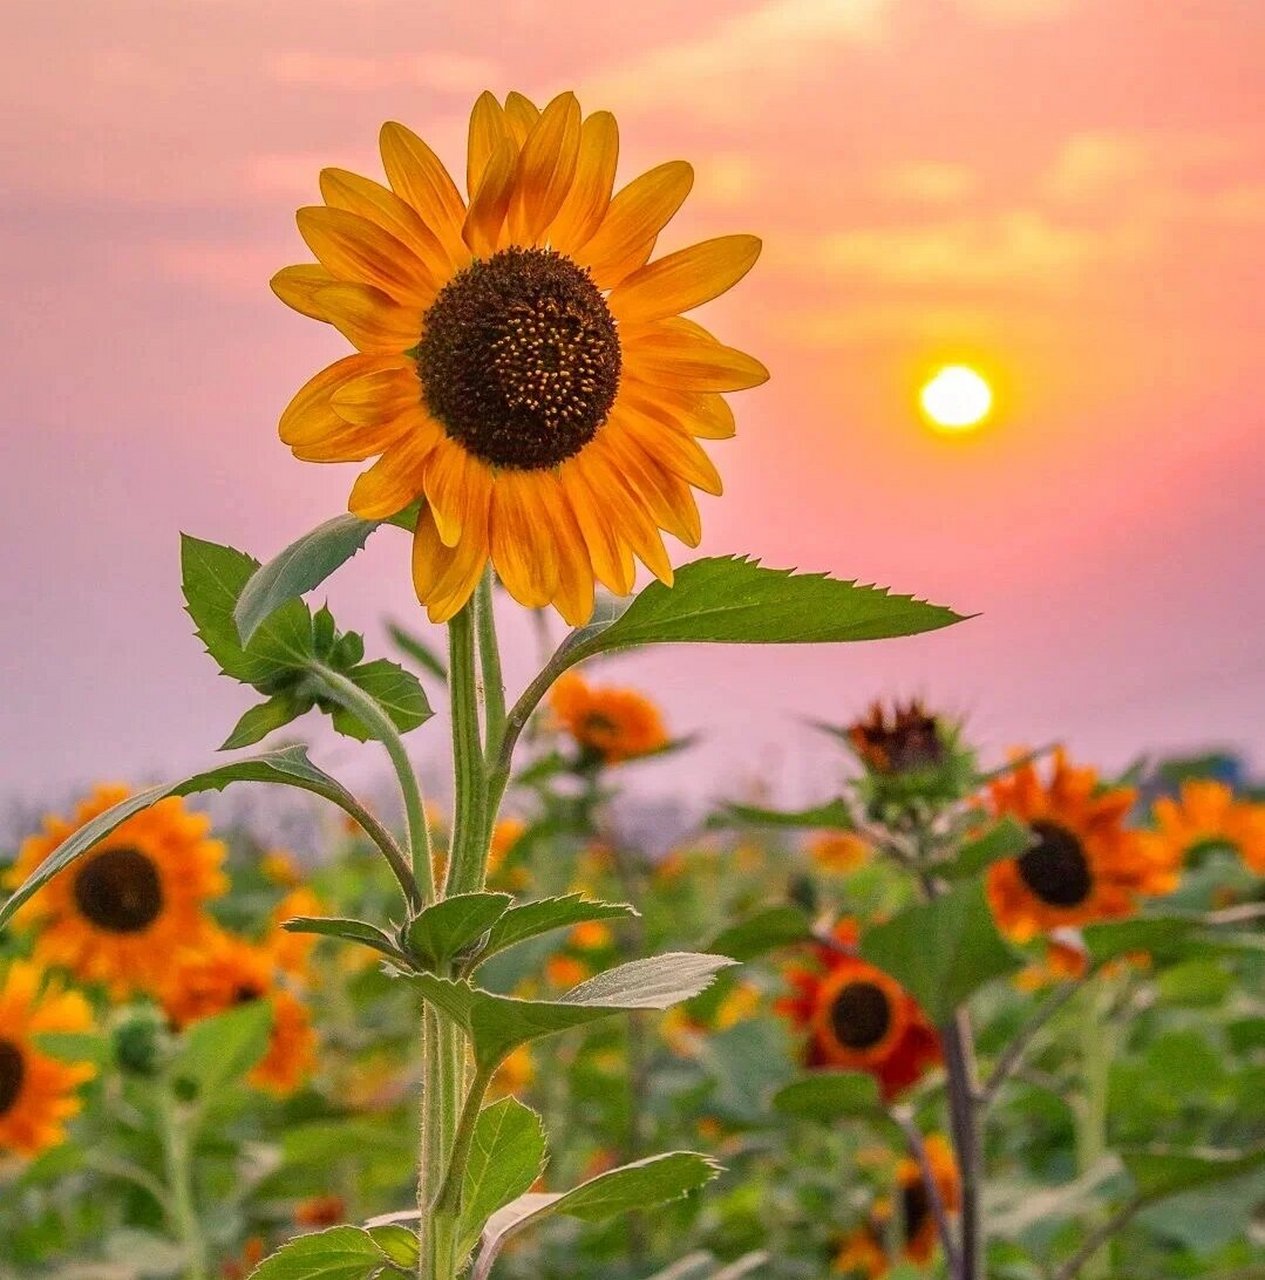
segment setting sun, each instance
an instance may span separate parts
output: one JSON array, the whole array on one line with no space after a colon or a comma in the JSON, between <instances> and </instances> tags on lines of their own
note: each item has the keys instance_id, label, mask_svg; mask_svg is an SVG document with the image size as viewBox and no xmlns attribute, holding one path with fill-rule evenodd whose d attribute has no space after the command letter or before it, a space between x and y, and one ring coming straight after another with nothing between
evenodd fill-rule
<instances>
[{"instance_id":1,"label":"setting sun","mask_svg":"<svg viewBox=\"0 0 1265 1280\"><path fill-rule=\"evenodd\" d=\"M993 402L992 390L982 376L965 365L951 365L942 368L924 385L920 394L920 401L923 411L934 426L944 431L964 431L980 425L989 415Z\"/></svg>"}]
</instances>

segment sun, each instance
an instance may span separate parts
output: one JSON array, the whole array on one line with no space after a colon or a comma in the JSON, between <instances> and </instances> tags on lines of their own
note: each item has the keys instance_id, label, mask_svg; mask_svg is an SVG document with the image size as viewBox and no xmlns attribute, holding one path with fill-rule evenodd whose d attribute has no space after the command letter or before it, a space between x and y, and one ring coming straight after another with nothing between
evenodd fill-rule
<instances>
[{"instance_id":1,"label":"sun","mask_svg":"<svg viewBox=\"0 0 1265 1280\"><path fill-rule=\"evenodd\" d=\"M948 432L966 431L979 426L989 415L993 405L993 394L989 385L979 373L965 365L949 365L940 368L922 388L920 395L920 404L929 421L938 429Z\"/></svg>"}]
</instances>

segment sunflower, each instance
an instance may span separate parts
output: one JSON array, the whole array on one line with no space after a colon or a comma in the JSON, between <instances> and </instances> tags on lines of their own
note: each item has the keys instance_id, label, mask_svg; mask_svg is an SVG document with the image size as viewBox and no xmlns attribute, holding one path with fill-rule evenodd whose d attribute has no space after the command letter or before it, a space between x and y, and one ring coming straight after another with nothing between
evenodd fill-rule
<instances>
[{"instance_id":1,"label":"sunflower","mask_svg":"<svg viewBox=\"0 0 1265 1280\"><path fill-rule=\"evenodd\" d=\"M1157 827L1150 841L1158 858L1174 868L1182 867L1190 855L1207 846L1222 845L1234 849L1247 865L1258 873L1265 873L1265 805L1237 800L1231 788L1225 784L1211 779L1192 779L1182 782L1178 798L1160 797L1153 803L1152 814Z\"/></svg>"},{"instance_id":2,"label":"sunflower","mask_svg":"<svg viewBox=\"0 0 1265 1280\"><path fill-rule=\"evenodd\" d=\"M258 1000L268 1000L272 1005L273 1019L267 1051L248 1076L249 1083L262 1090L279 1095L291 1094L304 1081L314 1062L315 1037L306 1005L282 984L283 973L273 950L217 930L206 937L200 946L183 950L168 962L169 975L159 997L173 1026L180 1030L197 1021Z\"/></svg>"},{"instance_id":3,"label":"sunflower","mask_svg":"<svg viewBox=\"0 0 1265 1280\"><path fill-rule=\"evenodd\" d=\"M49 1056L36 1046L35 1037L47 1033L76 1033L88 1030L92 1023L88 1005L82 994L62 990L54 981L44 982L40 966L28 961L14 961L0 982L0 1151L32 1156L63 1141L65 1121L80 1109L74 1089L95 1074L93 1065L83 1062L68 1062Z\"/></svg>"},{"instance_id":4,"label":"sunflower","mask_svg":"<svg viewBox=\"0 0 1265 1280\"><path fill-rule=\"evenodd\" d=\"M899 1238L901 1261L925 1266L932 1260L939 1244L939 1236L926 1182L917 1159L909 1156L901 1161L896 1170L897 1196L900 1208ZM833 1269L838 1272L863 1275L869 1280L878 1280L889 1272L890 1264L886 1244L894 1204L886 1199L876 1204L873 1214L845 1239L834 1261ZM932 1134L925 1141L925 1149L941 1202L948 1213L956 1213L960 1208L961 1184L951 1147L941 1135Z\"/></svg>"},{"instance_id":5,"label":"sunflower","mask_svg":"<svg viewBox=\"0 0 1265 1280\"><path fill-rule=\"evenodd\" d=\"M912 699L906 705L894 701L890 711L880 702L874 702L866 717L845 729L847 738L859 758L869 771L881 774L901 774L935 768L944 762L948 750L936 716L930 715L919 699Z\"/></svg>"},{"instance_id":6,"label":"sunflower","mask_svg":"<svg viewBox=\"0 0 1265 1280\"><path fill-rule=\"evenodd\" d=\"M1055 752L1053 773L1048 784L1043 784L1030 760L990 786L992 803L996 815L1012 815L1029 825L1035 843L1021 856L996 863L989 870L987 884L989 902L1000 928L1016 941L1025 942L1052 929L1126 917L1134 911L1139 895L1168 893L1176 885L1176 871L1135 831L1124 825L1136 795L1129 787L1100 787L1095 770L1070 766L1062 750Z\"/></svg>"},{"instance_id":7,"label":"sunflower","mask_svg":"<svg viewBox=\"0 0 1265 1280\"><path fill-rule=\"evenodd\" d=\"M389 188L341 169L321 172L322 206L299 210L298 229L319 262L285 268L272 280L273 291L293 310L335 326L358 350L317 374L299 391L281 418L280 436L300 459L319 462L379 460L355 481L348 509L367 520L388 518L423 498L414 538L413 584L432 621L444 622L464 606L490 558L509 593L527 607L554 605L573 626L588 621L596 579L621 596L633 588L635 555L663 582L673 581L660 529L695 547L702 533L692 487L719 495L720 477L696 440L731 437L735 420L722 394L759 385L769 376L759 361L724 345L683 314L728 290L753 266L761 245L752 235L722 236L648 262L660 232L680 207L692 186L692 168L679 160L660 165L612 195L618 149L617 123L607 111L584 117L573 93L561 93L542 110L516 92L502 105L486 91L472 109L467 153L468 204L432 149L400 123L384 124L379 141Z\"/></svg>"},{"instance_id":8,"label":"sunflower","mask_svg":"<svg viewBox=\"0 0 1265 1280\"><path fill-rule=\"evenodd\" d=\"M591 685L577 673L569 671L556 681L550 695L550 706L559 724L570 734L587 758L606 764L614 764L658 752L668 745L669 740L659 708L633 689Z\"/></svg>"},{"instance_id":9,"label":"sunflower","mask_svg":"<svg viewBox=\"0 0 1265 1280\"><path fill-rule=\"evenodd\" d=\"M786 975L793 992L777 1002L776 1009L809 1033L804 1057L808 1066L864 1071L875 1077L886 1100L891 1100L917 1081L927 1069L941 1060L940 1039L915 1001L890 975L847 951L855 948L858 935L853 921L841 921L833 933L843 950L822 945L815 950L819 964L813 968L791 967Z\"/></svg>"},{"instance_id":10,"label":"sunflower","mask_svg":"<svg viewBox=\"0 0 1265 1280\"><path fill-rule=\"evenodd\" d=\"M823 831L813 836L809 841L807 847L808 856L818 870L825 873L847 875L857 870L873 857L873 849L864 839L852 833L843 831Z\"/></svg>"},{"instance_id":11,"label":"sunflower","mask_svg":"<svg viewBox=\"0 0 1265 1280\"><path fill-rule=\"evenodd\" d=\"M193 944L212 927L203 909L207 901L228 889L221 867L226 851L222 842L209 838L210 820L187 810L181 799L172 796L131 817L25 903L14 918L21 924L38 930L34 957L43 964L67 968L83 981L104 983L116 999L138 990L153 992L163 980L173 951ZM72 821L49 815L41 831L25 840L6 881L12 888L22 883L76 830L129 795L125 787L102 786L80 805Z\"/></svg>"}]
</instances>

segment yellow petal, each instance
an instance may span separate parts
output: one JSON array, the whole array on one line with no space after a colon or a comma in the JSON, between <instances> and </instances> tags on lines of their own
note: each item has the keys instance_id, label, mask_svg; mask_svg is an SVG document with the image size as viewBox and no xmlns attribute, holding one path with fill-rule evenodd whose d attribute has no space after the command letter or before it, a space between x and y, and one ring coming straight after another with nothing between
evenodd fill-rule
<instances>
[{"instance_id":1,"label":"yellow petal","mask_svg":"<svg viewBox=\"0 0 1265 1280\"><path fill-rule=\"evenodd\" d=\"M422 317L421 308L399 306L381 291L368 285L344 283L325 286L317 292L316 305L322 309L326 318L360 350L368 353L399 354L414 346L420 338Z\"/></svg>"},{"instance_id":2,"label":"yellow petal","mask_svg":"<svg viewBox=\"0 0 1265 1280\"><path fill-rule=\"evenodd\" d=\"M424 263L429 275L429 284L434 290L447 279L451 269L450 261L436 234L429 229L414 209L392 191L369 179L343 169L327 168L320 173L320 190L328 206L354 213L373 223L406 246Z\"/></svg>"},{"instance_id":3,"label":"yellow petal","mask_svg":"<svg viewBox=\"0 0 1265 1280\"><path fill-rule=\"evenodd\" d=\"M757 237L749 235L731 235L706 241L668 255L635 271L614 288L608 300L612 312L621 323L631 325L653 321L688 311L720 295L737 283L753 266L759 255L761 243Z\"/></svg>"},{"instance_id":4,"label":"yellow petal","mask_svg":"<svg viewBox=\"0 0 1265 1280\"><path fill-rule=\"evenodd\" d=\"M559 566L559 580L553 602L567 623L575 628L589 622L594 606L594 574L587 547L569 500L559 483L557 489L557 499L549 504L548 508L552 521Z\"/></svg>"},{"instance_id":5,"label":"yellow petal","mask_svg":"<svg viewBox=\"0 0 1265 1280\"><path fill-rule=\"evenodd\" d=\"M594 491L592 468L584 463L584 452L563 464L559 472L560 480L588 550L591 564L598 579L614 593L624 595L630 591L634 580L635 571L630 551L617 535L609 516L603 496Z\"/></svg>"},{"instance_id":6,"label":"yellow petal","mask_svg":"<svg viewBox=\"0 0 1265 1280\"><path fill-rule=\"evenodd\" d=\"M633 413L628 413L620 418L620 426L634 438L646 453L668 472L679 476L695 487L717 497L723 492L723 482L711 461L695 441L683 433Z\"/></svg>"},{"instance_id":7,"label":"yellow petal","mask_svg":"<svg viewBox=\"0 0 1265 1280\"><path fill-rule=\"evenodd\" d=\"M658 234L683 203L692 186L693 170L687 162L675 161L661 165L636 179L614 196L600 227L575 257L580 264L589 267L596 283L603 289L612 288L648 260Z\"/></svg>"},{"instance_id":8,"label":"yellow petal","mask_svg":"<svg viewBox=\"0 0 1265 1280\"><path fill-rule=\"evenodd\" d=\"M540 109L522 94L517 91L511 91L507 96L504 108L504 116L507 129L517 146L521 148L527 136L541 115Z\"/></svg>"},{"instance_id":9,"label":"yellow petal","mask_svg":"<svg viewBox=\"0 0 1265 1280\"><path fill-rule=\"evenodd\" d=\"M663 385L676 389L704 392L736 391L759 385L768 379L768 372L760 362L742 352L719 343L698 326L680 318L672 318L641 327L623 338L623 354L625 366L631 376L642 382Z\"/></svg>"},{"instance_id":10,"label":"yellow petal","mask_svg":"<svg viewBox=\"0 0 1265 1280\"><path fill-rule=\"evenodd\" d=\"M348 381L334 391L330 398L331 407L348 422L369 425L393 419L410 407L419 406L422 401L421 385L414 369L405 363L386 369L374 371Z\"/></svg>"},{"instance_id":11,"label":"yellow petal","mask_svg":"<svg viewBox=\"0 0 1265 1280\"><path fill-rule=\"evenodd\" d=\"M508 129L502 107L490 91L484 91L476 101L470 118L467 149L467 192L472 201L483 182L487 167L503 142L512 145L513 141Z\"/></svg>"},{"instance_id":12,"label":"yellow petal","mask_svg":"<svg viewBox=\"0 0 1265 1280\"><path fill-rule=\"evenodd\" d=\"M466 255L461 233L466 211L465 204L455 183L432 149L418 136L401 124L388 121L381 129L380 146L385 172L394 191L411 205L444 246L455 266L461 266Z\"/></svg>"},{"instance_id":13,"label":"yellow petal","mask_svg":"<svg viewBox=\"0 0 1265 1280\"><path fill-rule=\"evenodd\" d=\"M331 424L323 434L318 435L309 424L305 424L305 442L291 444L295 457L301 460L320 463L357 462L382 454L405 438L425 415L419 407L394 418L370 425L352 424L331 412Z\"/></svg>"},{"instance_id":14,"label":"yellow petal","mask_svg":"<svg viewBox=\"0 0 1265 1280\"><path fill-rule=\"evenodd\" d=\"M484 168L481 182L471 201L463 229L463 237L471 252L480 257L490 256L499 246L502 228L510 202L516 165L516 154L510 143L502 140Z\"/></svg>"},{"instance_id":15,"label":"yellow petal","mask_svg":"<svg viewBox=\"0 0 1265 1280\"><path fill-rule=\"evenodd\" d=\"M427 420L412 430L383 454L379 461L357 478L348 502L348 509L362 520L386 519L408 506L422 494L427 460L442 436L440 428Z\"/></svg>"},{"instance_id":16,"label":"yellow petal","mask_svg":"<svg viewBox=\"0 0 1265 1280\"><path fill-rule=\"evenodd\" d=\"M428 304L435 292L435 279L420 258L397 239L369 220L346 210L323 207L307 207L299 210L296 219L301 234L322 265L343 282L372 284L398 302Z\"/></svg>"},{"instance_id":17,"label":"yellow petal","mask_svg":"<svg viewBox=\"0 0 1265 1280\"><path fill-rule=\"evenodd\" d=\"M335 277L319 264L302 264L287 267L276 273L270 282L271 289L287 306L308 317L324 321L326 317L316 304L315 297L317 289L335 282Z\"/></svg>"},{"instance_id":18,"label":"yellow petal","mask_svg":"<svg viewBox=\"0 0 1265 1280\"><path fill-rule=\"evenodd\" d=\"M425 492L441 538L445 545L456 546L471 520L487 529L486 511L490 503L492 476L490 468L455 441L444 437L427 469Z\"/></svg>"},{"instance_id":19,"label":"yellow petal","mask_svg":"<svg viewBox=\"0 0 1265 1280\"><path fill-rule=\"evenodd\" d=\"M486 525L472 527L469 536L456 548L446 547L440 539L430 509L425 506L420 513L414 537L412 563L414 584L419 601L426 606L430 620L437 624L447 622L466 604L478 583L487 561Z\"/></svg>"},{"instance_id":20,"label":"yellow petal","mask_svg":"<svg viewBox=\"0 0 1265 1280\"><path fill-rule=\"evenodd\" d=\"M549 229L549 242L561 252L573 256L596 232L609 208L618 158L618 128L613 114L604 111L591 114L582 124L575 176L563 204Z\"/></svg>"},{"instance_id":21,"label":"yellow petal","mask_svg":"<svg viewBox=\"0 0 1265 1280\"><path fill-rule=\"evenodd\" d=\"M489 537L492 561L507 590L520 604L530 608L541 608L552 600L558 586L559 568L547 506L554 478L548 473L534 474L505 468L497 473L492 486L489 525Z\"/></svg>"},{"instance_id":22,"label":"yellow petal","mask_svg":"<svg viewBox=\"0 0 1265 1280\"><path fill-rule=\"evenodd\" d=\"M344 357L316 374L305 383L294 396L281 416L279 424L280 437L284 443L291 445L312 438L304 432L320 433L340 422L330 403L332 394L343 385L368 373L391 367L395 362L380 356L357 354Z\"/></svg>"},{"instance_id":23,"label":"yellow petal","mask_svg":"<svg viewBox=\"0 0 1265 1280\"><path fill-rule=\"evenodd\" d=\"M567 92L553 99L530 130L521 148L508 215L508 232L511 243L535 245L557 214L574 178L580 140L581 124L580 108L574 94Z\"/></svg>"},{"instance_id":24,"label":"yellow petal","mask_svg":"<svg viewBox=\"0 0 1265 1280\"><path fill-rule=\"evenodd\" d=\"M605 427L603 445L617 458L620 474L641 499L657 524L690 546L697 546L701 538L701 520L696 503L687 483L665 466L655 454L646 449L634 433L626 429L626 425L612 422Z\"/></svg>"},{"instance_id":25,"label":"yellow petal","mask_svg":"<svg viewBox=\"0 0 1265 1280\"><path fill-rule=\"evenodd\" d=\"M644 383L631 376L622 378L618 403L668 426L674 426L697 437L709 439L728 439L736 433L736 425L732 409L722 395L715 393L681 391Z\"/></svg>"}]
</instances>

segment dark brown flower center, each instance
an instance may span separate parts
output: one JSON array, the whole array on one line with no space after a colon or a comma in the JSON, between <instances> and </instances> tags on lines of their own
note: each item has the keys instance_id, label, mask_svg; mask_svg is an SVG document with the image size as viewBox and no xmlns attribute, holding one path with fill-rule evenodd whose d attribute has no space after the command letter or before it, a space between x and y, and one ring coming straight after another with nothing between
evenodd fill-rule
<instances>
[{"instance_id":1,"label":"dark brown flower center","mask_svg":"<svg viewBox=\"0 0 1265 1280\"><path fill-rule=\"evenodd\" d=\"M4 1116L14 1107L21 1092L26 1073L25 1058L18 1045L6 1039L0 1039L0 1117Z\"/></svg>"},{"instance_id":2,"label":"dark brown flower center","mask_svg":"<svg viewBox=\"0 0 1265 1280\"><path fill-rule=\"evenodd\" d=\"M858 981L847 985L839 991L832 1004L830 1012L831 1027L838 1042L849 1049L858 1050L868 1049L881 1042L891 1025L891 1011L886 993L876 984L866 981Z\"/></svg>"},{"instance_id":3,"label":"dark brown flower center","mask_svg":"<svg viewBox=\"0 0 1265 1280\"><path fill-rule=\"evenodd\" d=\"M605 422L619 387L621 354L615 323L605 300L587 271L553 250L508 248L463 269L442 289L427 312L416 358L427 408L453 439L491 465L522 470L549 469L581 451Z\"/></svg>"},{"instance_id":4,"label":"dark brown flower center","mask_svg":"<svg viewBox=\"0 0 1265 1280\"><path fill-rule=\"evenodd\" d=\"M150 926L162 912L164 901L162 885L157 869L149 857L134 847L121 847L106 850L87 861L76 874L73 889L75 904L80 914L98 928L112 933L127 934L141 932Z\"/></svg>"},{"instance_id":5,"label":"dark brown flower center","mask_svg":"<svg viewBox=\"0 0 1265 1280\"><path fill-rule=\"evenodd\" d=\"M904 1186L901 1193L903 1224L906 1243L914 1240L930 1211L930 1198L925 1184L920 1178L917 1182L909 1183Z\"/></svg>"},{"instance_id":6,"label":"dark brown flower center","mask_svg":"<svg viewBox=\"0 0 1265 1280\"><path fill-rule=\"evenodd\" d=\"M1074 833L1057 823L1039 819L1030 824L1037 843L1017 859L1019 875L1033 894L1049 905L1065 908L1078 906L1088 898L1093 884L1088 860L1080 840Z\"/></svg>"},{"instance_id":7,"label":"dark brown flower center","mask_svg":"<svg viewBox=\"0 0 1265 1280\"><path fill-rule=\"evenodd\" d=\"M854 747L865 762L875 772L887 774L903 774L936 767L944 762L946 752L936 718L926 713L919 702L915 701L906 706L895 705L890 718L883 706L875 705L867 719L852 726L848 732Z\"/></svg>"}]
</instances>

